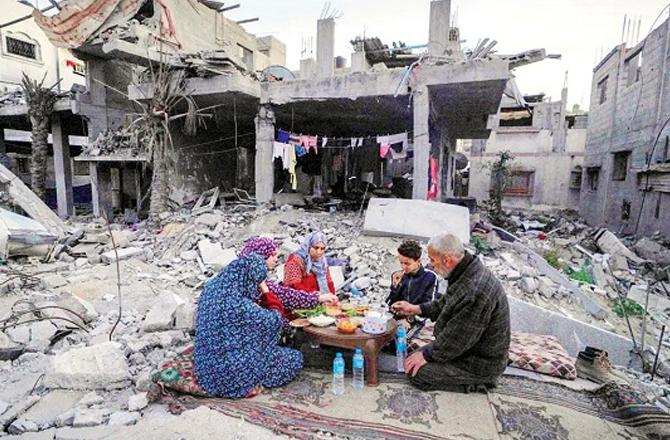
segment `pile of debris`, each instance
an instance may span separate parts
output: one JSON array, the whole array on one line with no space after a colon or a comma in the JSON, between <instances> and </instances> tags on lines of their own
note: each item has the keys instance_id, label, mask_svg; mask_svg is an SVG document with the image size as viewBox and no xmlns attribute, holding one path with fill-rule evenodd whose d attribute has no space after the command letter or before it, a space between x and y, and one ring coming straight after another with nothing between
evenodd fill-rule
<instances>
[{"instance_id":1,"label":"pile of debris","mask_svg":"<svg viewBox=\"0 0 670 440\"><path fill-rule=\"evenodd\" d=\"M351 286L364 293L371 303L382 303L388 294L391 272L398 269L396 250L402 238L363 235L362 219L354 213L309 211L285 206L275 209L233 205L217 209L208 209L195 214L185 211L160 214L160 228L143 223L109 226L99 221L69 223L70 232L46 263L35 257L14 258L0 269L0 310L6 311L0 318L0 371L4 379L0 385L0 423L5 431L12 434L39 431L136 424L146 416L169 417L164 406L149 406L145 396L153 374L160 365L193 344L194 321L198 298L204 284L234 259L248 237L269 236L280 242L282 258L297 250L303 236L315 229L322 230L329 238L328 255L338 292L347 296ZM511 242L506 231L493 229L473 235L471 250L480 252L485 263L500 277L509 294L561 314L588 322L614 332L626 334L625 318L617 317L615 310L617 290L611 287L622 279L630 281L629 297L639 294L641 283L652 281L625 257L592 248L604 241L593 241L589 227L562 219L564 234L528 230ZM658 324L667 319L666 300L655 294L647 326L649 347L656 344ZM630 370L631 376L662 405L670 394L670 388L651 380L650 376ZM534 258L556 249L556 261L579 272L585 266L594 280L578 281L553 266L553 258ZM666 251L642 242L635 249L642 255L642 248L662 258ZM641 325L642 316L628 315L635 330ZM670 379L670 369L661 361L658 373ZM270 277L282 279L282 261ZM561 274L547 270L547 265Z\"/></svg>"},{"instance_id":2,"label":"pile of debris","mask_svg":"<svg viewBox=\"0 0 670 440\"><path fill-rule=\"evenodd\" d=\"M140 153L139 145L141 145L140 141L125 129L119 130L108 130L101 132L95 140L84 148L83 155L88 156L112 156L137 157Z\"/></svg>"},{"instance_id":3,"label":"pile of debris","mask_svg":"<svg viewBox=\"0 0 670 440\"><path fill-rule=\"evenodd\" d=\"M25 95L21 89L16 90L7 92L0 95L0 107L7 106L15 106L26 105Z\"/></svg>"}]
</instances>

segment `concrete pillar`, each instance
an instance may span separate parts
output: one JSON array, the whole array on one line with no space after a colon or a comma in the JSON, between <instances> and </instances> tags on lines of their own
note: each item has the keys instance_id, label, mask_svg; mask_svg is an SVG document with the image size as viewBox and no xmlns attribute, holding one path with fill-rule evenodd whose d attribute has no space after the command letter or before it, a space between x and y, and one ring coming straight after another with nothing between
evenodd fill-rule
<instances>
[{"instance_id":1,"label":"concrete pillar","mask_svg":"<svg viewBox=\"0 0 670 440\"><path fill-rule=\"evenodd\" d=\"M316 61L312 58L308 58L300 60L300 70L299 75L300 79L311 79L315 77L317 68Z\"/></svg>"},{"instance_id":2,"label":"concrete pillar","mask_svg":"<svg viewBox=\"0 0 670 440\"><path fill-rule=\"evenodd\" d=\"M419 86L415 91L413 98L413 124L414 142L413 198L423 200L427 199L430 149L429 123L430 111L430 101L429 92L427 86Z\"/></svg>"},{"instance_id":3,"label":"concrete pillar","mask_svg":"<svg viewBox=\"0 0 670 440\"><path fill-rule=\"evenodd\" d=\"M369 70L370 66L367 60L366 55L364 51L357 52L353 52L351 59L351 72L365 72Z\"/></svg>"},{"instance_id":4,"label":"concrete pillar","mask_svg":"<svg viewBox=\"0 0 670 440\"><path fill-rule=\"evenodd\" d=\"M258 114L255 119L256 133L255 177L255 193L257 202L262 203L267 203L272 202L274 182L273 157L273 144L275 136L275 118L274 113L270 105L261 105Z\"/></svg>"},{"instance_id":5,"label":"concrete pillar","mask_svg":"<svg viewBox=\"0 0 670 440\"><path fill-rule=\"evenodd\" d=\"M58 215L62 218L68 218L74 214L74 209L72 179L72 169L70 155L70 146L67 132L65 132L60 115L56 113L52 116L52 136L54 160L54 168L57 199L57 207Z\"/></svg>"},{"instance_id":6,"label":"concrete pillar","mask_svg":"<svg viewBox=\"0 0 670 440\"><path fill-rule=\"evenodd\" d=\"M111 170L109 166L103 163L94 162L90 162L90 174L92 195L93 213L95 217L101 217L111 220L113 212L112 207L112 199Z\"/></svg>"},{"instance_id":7,"label":"concrete pillar","mask_svg":"<svg viewBox=\"0 0 670 440\"><path fill-rule=\"evenodd\" d=\"M429 56L444 56L448 48L449 44L450 18L450 12L451 0L432 0L430 7L429 41L428 50Z\"/></svg>"},{"instance_id":8,"label":"concrete pillar","mask_svg":"<svg viewBox=\"0 0 670 440\"><path fill-rule=\"evenodd\" d=\"M0 126L0 153L4 153L3 154L7 152L6 147L5 141L4 128L1 128Z\"/></svg>"},{"instance_id":9,"label":"concrete pillar","mask_svg":"<svg viewBox=\"0 0 670 440\"><path fill-rule=\"evenodd\" d=\"M328 18L326 19L321 19L317 21L317 74L318 78L329 78L334 76L335 41L335 18Z\"/></svg>"}]
</instances>

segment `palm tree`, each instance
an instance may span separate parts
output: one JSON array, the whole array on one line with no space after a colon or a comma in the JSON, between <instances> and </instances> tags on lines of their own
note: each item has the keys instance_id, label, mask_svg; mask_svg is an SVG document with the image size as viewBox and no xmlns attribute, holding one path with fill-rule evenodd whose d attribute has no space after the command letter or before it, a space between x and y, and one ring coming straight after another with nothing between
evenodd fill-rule
<instances>
[{"instance_id":1,"label":"palm tree","mask_svg":"<svg viewBox=\"0 0 670 440\"><path fill-rule=\"evenodd\" d=\"M22 86L28 109L27 114L31 124L32 130L32 152L30 172L31 172L31 186L34 193L41 199L45 199L47 165L48 151L48 137L50 130L50 120L58 95L50 88L43 87L44 77L39 83L35 80L31 79L23 72Z\"/></svg>"}]
</instances>

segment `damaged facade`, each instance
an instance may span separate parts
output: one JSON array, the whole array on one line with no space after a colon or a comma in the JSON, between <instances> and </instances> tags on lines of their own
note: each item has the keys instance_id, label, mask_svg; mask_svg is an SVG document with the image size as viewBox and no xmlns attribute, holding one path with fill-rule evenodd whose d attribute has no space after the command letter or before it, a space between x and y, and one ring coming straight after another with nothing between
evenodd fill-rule
<instances>
[{"instance_id":1,"label":"damaged facade","mask_svg":"<svg viewBox=\"0 0 670 440\"><path fill-rule=\"evenodd\" d=\"M491 166L501 153L507 151L514 157L503 200L504 206L518 208L545 207L575 208L579 203L582 169L588 115L580 113L568 113L567 108L567 89L564 88L561 101L547 101L543 95L527 96L508 94L504 96L494 122L495 127L487 140L473 140L469 153L470 165L468 187L468 195L479 200L488 200L491 184ZM517 87L510 82L513 90Z\"/></svg>"},{"instance_id":2,"label":"damaged facade","mask_svg":"<svg viewBox=\"0 0 670 440\"><path fill-rule=\"evenodd\" d=\"M375 50L379 42L357 41L349 69L335 53L335 18L323 18L317 22L316 59L303 59L299 73L281 67L285 62L285 45L271 37L257 38L204 2L162 2L104 1L107 13L96 21L84 20L75 26L69 16L92 2L82 0L68 3L59 14L49 18L36 15L37 20L56 43L72 49L88 63L88 92L76 98L79 111L89 122L89 138L92 142L109 131L129 126L127 114L138 111L134 102L150 105L155 98L155 83L137 67L164 64L185 72L185 90L205 115L196 134L184 135L182 120L170 124L171 162L180 164L171 171L170 200L177 206L194 200L200 193L218 186L225 194L238 187L253 191L257 202L272 202L274 192L297 191L305 195L343 195L333 188L370 187L386 191L399 179L407 189L396 194L420 199L443 200L453 195L453 167L456 139L487 139L490 115L495 113L512 68L545 59L544 51L538 50L511 56L490 55L495 42L486 41L466 55L460 48L458 29L449 26L450 1L431 1L428 53L422 56L412 55L410 50ZM90 163L94 214L99 215L112 190L125 196L126 201L117 200L113 207L140 209L142 195L150 186L149 179L138 175L152 159L119 151L112 155L93 147L76 160ZM275 168L275 141L280 130L317 139L318 147L331 140L311 173L300 167L286 186ZM382 156L371 165L345 156L349 152L356 156L365 142L383 145L382 137L403 134L402 160ZM196 32L189 32L196 21L202 24ZM173 111L188 112L183 105Z\"/></svg>"},{"instance_id":3,"label":"damaged facade","mask_svg":"<svg viewBox=\"0 0 670 440\"><path fill-rule=\"evenodd\" d=\"M591 105L581 190L580 213L589 224L602 225L627 234L648 235L660 230L667 238L670 234L668 215L670 211L670 158L668 120L670 113L670 85L666 78L668 67L668 55L670 36L667 20L635 46L629 47L624 43L615 47L594 69L591 96Z\"/></svg>"}]
</instances>

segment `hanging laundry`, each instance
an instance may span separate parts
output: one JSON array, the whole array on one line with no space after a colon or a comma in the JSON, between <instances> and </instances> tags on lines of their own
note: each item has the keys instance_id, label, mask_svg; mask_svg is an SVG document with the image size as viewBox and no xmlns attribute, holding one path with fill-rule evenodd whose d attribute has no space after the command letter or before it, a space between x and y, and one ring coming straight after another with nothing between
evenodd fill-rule
<instances>
[{"instance_id":1,"label":"hanging laundry","mask_svg":"<svg viewBox=\"0 0 670 440\"><path fill-rule=\"evenodd\" d=\"M330 138L326 137L322 137L322 147L326 147L327 143L328 145L328 139Z\"/></svg>"},{"instance_id":2,"label":"hanging laundry","mask_svg":"<svg viewBox=\"0 0 670 440\"><path fill-rule=\"evenodd\" d=\"M308 150L313 149L318 153L318 149L317 144L318 140L317 136L301 135L300 138L300 144Z\"/></svg>"},{"instance_id":3,"label":"hanging laundry","mask_svg":"<svg viewBox=\"0 0 670 440\"><path fill-rule=\"evenodd\" d=\"M354 150L354 157L357 161L360 167L362 172L373 172L379 170L381 161L379 154L379 145L376 138L361 138L362 146L361 146Z\"/></svg>"},{"instance_id":4,"label":"hanging laundry","mask_svg":"<svg viewBox=\"0 0 670 440\"><path fill-rule=\"evenodd\" d=\"M288 152L289 158L289 163L288 170L291 180L291 186L292 190L296 191L298 185L296 171L297 160L294 146L289 144Z\"/></svg>"},{"instance_id":5,"label":"hanging laundry","mask_svg":"<svg viewBox=\"0 0 670 440\"><path fill-rule=\"evenodd\" d=\"M307 154L307 149L301 145L300 144L296 144L295 147L295 152L297 157L299 158Z\"/></svg>"},{"instance_id":6,"label":"hanging laundry","mask_svg":"<svg viewBox=\"0 0 670 440\"><path fill-rule=\"evenodd\" d=\"M283 143L276 141L273 144L273 159L278 158L282 159L282 164L284 169L288 169L290 162L290 151L288 151L294 147L286 143Z\"/></svg>"},{"instance_id":7,"label":"hanging laundry","mask_svg":"<svg viewBox=\"0 0 670 440\"><path fill-rule=\"evenodd\" d=\"M438 193L438 172L437 161L435 158L431 157L429 161L429 176L430 180L429 183L429 187L427 195L428 200L436 200Z\"/></svg>"},{"instance_id":8,"label":"hanging laundry","mask_svg":"<svg viewBox=\"0 0 670 440\"><path fill-rule=\"evenodd\" d=\"M407 132L403 133L392 135L388 137L388 141L391 146L391 151L392 159L401 159L406 158L407 154L408 146L408 137Z\"/></svg>"},{"instance_id":9,"label":"hanging laundry","mask_svg":"<svg viewBox=\"0 0 670 440\"><path fill-rule=\"evenodd\" d=\"M387 155L390 149L391 149L391 145L387 144L382 144L380 147L379 152L380 150L380 158L384 159Z\"/></svg>"},{"instance_id":10,"label":"hanging laundry","mask_svg":"<svg viewBox=\"0 0 670 440\"><path fill-rule=\"evenodd\" d=\"M298 162L298 164L302 169L305 174L313 176L320 176L322 173L321 164L322 166L322 154L316 152L314 149L308 151L306 155L302 156Z\"/></svg>"},{"instance_id":11,"label":"hanging laundry","mask_svg":"<svg viewBox=\"0 0 670 440\"><path fill-rule=\"evenodd\" d=\"M279 142L284 143L289 143L290 137L290 133L282 129L279 129L277 133L277 138L275 139Z\"/></svg>"}]
</instances>

